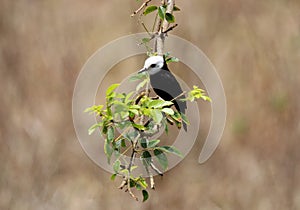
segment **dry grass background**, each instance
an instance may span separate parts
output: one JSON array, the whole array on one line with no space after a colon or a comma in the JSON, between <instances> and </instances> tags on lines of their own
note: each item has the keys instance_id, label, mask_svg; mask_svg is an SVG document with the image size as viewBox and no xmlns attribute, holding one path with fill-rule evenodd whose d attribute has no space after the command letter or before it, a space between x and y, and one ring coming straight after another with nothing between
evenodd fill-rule
<instances>
[{"instance_id":1,"label":"dry grass background","mask_svg":"<svg viewBox=\"0 0 300 210\"><path fill-rule=\"evenodd\" d=\"M228 115L226 128L220 145L211 159L202 166L197 163L201 144L199 143L178 167L167 173L163 179L157 179L157 188L147 203L136 203L126 194L116 189L117 183L112 183L109 179L109 174L94 165L83 152L76 138L72 123L71 106L72 93L76 78L87 58L98 48L120 36L141 31L129 16L131 12L137 5L134 0L119 1L89 0L85 1L73 0L52 1L48 0L1 0L0 5L0 86L1 103L0 116L0 209L18 210L23 209L177 209L256 209L263 210L300 209L300 155L299 151L300 121L299 69L300 63L300 2L296 0L268 0L264 1L230 0L176 1L183 11L176 16L180 25L173 33L191 41L201 48L215 65L224 83L228 106Z\"/></svg>"}]
</instances>

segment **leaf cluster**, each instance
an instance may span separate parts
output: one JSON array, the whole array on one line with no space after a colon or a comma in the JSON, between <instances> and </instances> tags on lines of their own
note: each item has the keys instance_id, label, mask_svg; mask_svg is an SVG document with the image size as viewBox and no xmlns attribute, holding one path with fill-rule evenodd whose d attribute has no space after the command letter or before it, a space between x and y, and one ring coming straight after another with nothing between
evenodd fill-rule
<instances>
[{"instance_id":1,"label":"leaf cluster","mask_svg":"<svg viewBox=\"0 0 300 210\"><path fill-rule=\"evenodd\" d=\"M131 77L129 81L139 81L134 91L127 93L119 93L117 90L119 84L112 84L106 91L106 100L105 105L93 105L84 111L95 115L99 118L98 122L91 126L88 131L90 135L98 129L105 138L104 145L104 151L107 157L108 163L112 165L114 172L111 178L113 180L118 176L123 177L127 190L133 195L131 188L141 191L145 201L149 196L147 190L148 185L144 177L140 176L133 176L132 171L138 167L134 163L134 159L139 158L142 162L146 170L149 171L149 168L154 168L154 158L164 172L168 169L168 153L182 157L180 151L173 146L166 145L162 145L159 139L152 138L153 135L158 132L161 127L164 127L165 132L168 133L168 126L175 124L180 129L183 122L189 124L187 117L172 108L174 102L170 101L165 101L158 98L151 98L149 95L150 80L148 74L136 74ZM203 90L195 86L182 100L187 100L192 101L199 99L210 100ZM126 161L125 154L131 157L130 162Z\"/></svg>"},{"instance_id":2,"label":"leaf cluster","mask_svg":"<svg viewBox=\"0 0 300 210\"><path fill-rule=\"evenodd\" d=\"M166 12L166 5L162 5L158 6L154 5L150 5L144 9L143 15L145 16L156 11L157 12L156 14L161 20L165 20L169 22L169 23L173 23L175 22L175 18L173 14ZM172 11L180 11L180 8L176 6L174 6L174 10Z\"/></svg>"}]
</instances>

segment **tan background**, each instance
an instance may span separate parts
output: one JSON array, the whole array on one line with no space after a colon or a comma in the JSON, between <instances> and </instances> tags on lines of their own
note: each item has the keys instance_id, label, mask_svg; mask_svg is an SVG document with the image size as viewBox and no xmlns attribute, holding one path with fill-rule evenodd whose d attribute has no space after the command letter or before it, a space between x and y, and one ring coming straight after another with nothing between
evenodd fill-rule
<instances>
[{"instance_id":1,"label":"tan background","mask_svg":"<svg viewBox=\"0 0 300 210\"><path fill-rule=\"evenodd\" d=\"M1 0L0 5L0 86L1 103L0 116L0 209L18 210L23 209L114 209L258 209L262 210L287 209L300 209L300 175L299 160L300 114L299 109L300 101L299 90L300 76L299 72L300 60L300 2L296 0L268 0L264 1L232 0L224 0L176 1L183 11L176 16L180 25L173 33L191 41L202 49L216 66L224 84L228 106L228 115L226 127L221 143L212 158L202 166L197 163L201 143L197 144L192 151L180 165L165 175L163 179L158 178L156 192L151 191L150 201L143 203L136 203L126 194L116 189L118 183L109 181L109 175L89 160L81 148L76 138L72 123L71 102L74 84L82 66L91 54L100 47L116 38L143 30L128 16L139 5L133 0L89 0L85 1L75 0L52 1L48 0ZM199 135L199 142L206 136Z\"/></svg>"}]
</instances>

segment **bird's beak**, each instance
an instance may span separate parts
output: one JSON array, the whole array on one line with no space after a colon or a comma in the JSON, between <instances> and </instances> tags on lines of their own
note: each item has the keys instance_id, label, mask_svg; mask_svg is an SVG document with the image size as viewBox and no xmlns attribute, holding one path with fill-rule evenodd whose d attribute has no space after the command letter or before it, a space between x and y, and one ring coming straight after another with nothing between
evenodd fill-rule
<instances>
[{"instance_id":1,"label":"bird's beak","mask_svg":"<svg viewBox=\"0 0 300 210\"><path fill-rule=\"evenodd\" d=\"M142 68L142 69L138 71L138 73L142 73L147 71L147 69L146 68Z\"/></svg>"}]
</instances>

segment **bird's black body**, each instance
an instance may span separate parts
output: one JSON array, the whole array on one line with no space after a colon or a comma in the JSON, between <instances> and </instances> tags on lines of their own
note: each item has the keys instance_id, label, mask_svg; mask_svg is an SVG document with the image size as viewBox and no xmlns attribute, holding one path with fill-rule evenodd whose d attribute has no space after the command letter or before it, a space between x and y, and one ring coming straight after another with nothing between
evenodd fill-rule
<instances>
[{"instance_id":1,"label":"bird's black body","mask_svg":"<svg viewBox=\"0 0 300 210\"><path fill-rule=\"evenodd\" d=\"M160 71L155 74L151 75L150 74L150 79L151 85L156 94L166 101L170 101L180 95L183 91L175 77L170 71L165 61L164 60L164 64ZM187 107L186 103L187 102L179 100L184 97L182 96L173 101L174 104L176 109L180 112L184 114ZM183 127L186 132L187 129L187 125L183 122Z\"/></svg>"}]
</instances>

